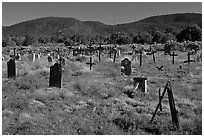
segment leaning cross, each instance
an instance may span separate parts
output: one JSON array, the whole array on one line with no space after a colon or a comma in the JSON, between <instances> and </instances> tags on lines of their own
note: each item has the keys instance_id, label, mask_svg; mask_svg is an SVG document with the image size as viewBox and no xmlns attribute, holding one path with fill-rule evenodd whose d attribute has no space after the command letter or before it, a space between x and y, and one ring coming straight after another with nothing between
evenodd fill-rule
<instances>
[{"instance_id":1,"label":"leaning cross","mask_svg":"<svg viewBox=\"0 0 204 137\"><path fill-rule=\"evenodd\" d=\"M92 67L92 66L96 64L92 62L92 57L90 57L90 62L85 64L91 65L90 66L90 71Z\"/></svg>"},{"instance_id":2,"label":"leaning cross","mask_svg":"<svg viewBox=\"0 0 204 137\"><path fill-rule=\"evenodd\" d=\"M188 60L186 61L184 61L184 63L188 63L189 65L189 63L194 61L195 60L190 60L190 52L188 52Z\"/></svg>"}]
</instances>

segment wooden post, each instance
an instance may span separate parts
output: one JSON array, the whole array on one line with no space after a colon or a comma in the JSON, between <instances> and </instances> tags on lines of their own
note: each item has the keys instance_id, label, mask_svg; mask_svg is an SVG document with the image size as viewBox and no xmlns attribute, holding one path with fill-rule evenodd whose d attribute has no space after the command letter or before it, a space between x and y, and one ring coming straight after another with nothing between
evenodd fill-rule
<instances>
[{"instance_id":1,"label":"wooden post","mask_svg":"<svg viewBox=\"0 0 204 137\"><path fill-rule=\"evenodd\" d=\"M115 62L117 51L115 47L114 49L114 57L113 62Z\"/></svg>"},{"instance_id":2,"label":"wooden post","mask_svg":"<svg viewBox=\"0 0 204 137\"><path fill-rule=\"evenodd\" d=\"M169 84L168 88L167 86L167 91L168 95L170 108L171 112L172 121L174 125L178 128L179 128L178 114L176 109L174 100L172 90L170 83Z\"/></svg>"},{"instance_id":3,"label":"wooden post","mask_svg":"<svg viewBox=\"0 0 204 137\"><path fill-rule=\"evenodd\" d=\"M140 53L140 68L142 65L142 50Z\"/></svg>"},{"instance_id":4,"label":"wooden post","mask_svg":"<svg viewBox=\"0 0 204 137\"><path fill-rule=\"evenodd\" d=\"M155 64L155 56L153 52L153 61ZM150 47L151 47L151 46L150 45Z\"/></svg>"},{"instance_id":5,"label":"wooden post","mask_svg":"<svg viewBox=\"0 0 204 137\"><path fill-rule=\"evenodd\" d=\"M161 88L159 88L159 100L161 100ZM160 103L160 111L162 111L162 103Z\"/></svg>"},{"instance_id":6,"label":"wooden post","mask_svg":"<svg viewBox=\"0 0 204 137\"><path fill-rule=\"evenodd\" d=\"M150 123L152 123L157 112L161 104L161 102L164 96L167 89L168 83L170 82L167 82L167 83L162 94L161 99L160 99L158 104L153 115L151 120Z\"/></svg>"},{"instance_id":7,"label":"wooden post","mask_svg":"<svg viewBox=\"0 0 204 137\"><path fill-rule=\"evenodd\" d=\"M110 57L111 59L112 47L110 47L110 48L110 50L109 55L110 53Z\"/></svg>"}]
</instances>

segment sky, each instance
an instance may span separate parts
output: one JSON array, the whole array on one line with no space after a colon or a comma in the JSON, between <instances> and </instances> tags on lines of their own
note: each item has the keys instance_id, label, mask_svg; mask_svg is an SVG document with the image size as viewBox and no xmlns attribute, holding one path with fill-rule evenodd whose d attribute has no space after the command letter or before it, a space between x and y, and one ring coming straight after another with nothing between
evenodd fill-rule
<instances>
[{"instance_id":1,"label":"sky","mask_svg":"<svg viewBox=\"0 0 204 137\"><path fill-rule=\"evenodd\" d=\"M8 26L25 21L42 17L52 16L59 17L72 17L78 19L82 21L99 21L106 24L119 24L132 22L152 16L179 13L202 13L202 2L74 2L17 2L2 2L2 26Z\"/></svg>"}]
</instances>

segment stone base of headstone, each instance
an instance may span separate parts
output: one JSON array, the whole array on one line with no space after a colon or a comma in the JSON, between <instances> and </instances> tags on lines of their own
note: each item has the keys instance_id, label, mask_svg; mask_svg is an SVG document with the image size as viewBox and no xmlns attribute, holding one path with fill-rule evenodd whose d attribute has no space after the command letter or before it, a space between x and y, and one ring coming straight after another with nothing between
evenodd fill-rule
<instances>
[{"instance_id":1,"label":"stone base of headstone","mask_svg":"<svg viewBox=\"0 0 204 137\"><path fill-rule=\"evenodd\" d=\"M134 84L135 90L137 90L141 91L145 93L147 93L147 78L141 77L134 77L133 80L134 80Z\"/></svg>"}]
</instances>

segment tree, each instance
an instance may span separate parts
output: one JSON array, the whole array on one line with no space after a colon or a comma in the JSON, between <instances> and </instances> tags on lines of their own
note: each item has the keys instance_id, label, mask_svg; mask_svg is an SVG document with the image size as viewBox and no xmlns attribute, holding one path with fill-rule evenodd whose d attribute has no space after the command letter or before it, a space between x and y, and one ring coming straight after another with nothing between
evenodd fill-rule
<instances>
[{"instance_id":1,"label":"tree","mask_svg":"<svg viewBox=\"0 0 204 137\"><path fill-rule=\"evenodd\" d=\"M176 37L171 33L166 33L163 37L161 41L161 43L165 43L170 40L176 41Z\"/></svg>"},{"instance_id":2,"label":"tree","mask_svg":"<svg viewBox=\"0 0 204 137\"><path fill-rule=\"evenodd\" d=\"M145 44L143 43L151 44L152 40L152 35L150 33L146 32L139 32L138 36L137 34L135 38L134 37L134 42L136 41L138 42L135 43ZM138 40L140 41L138 41L136 40Z\"/></svg>"},{"instance_id":3,"label":"tree","mask_svg":"<svg viewBox=\"0 0 204 137\"><path fill-rule=\"evenodd\" d=\"M189 26L186 28L180 31L180 32L177 36L178 41L181 42L185 40L196 41L201 41L202 31L200 27L196 24Z\"/></svg>"},{"instance_id":4,"label":"tree","mask_svg":"<svg viewBox=\"0 0 204 137\"><path fill-rule=\"evenodd\" d=\"M157 43L161 43L161 41L164 36L164 34L162 32L158 31L156 31L152 39L152 43L156 42Z\"/></svg>"},{"instance_id":5,"label":"tree","mask_svg":"<svg viewBox=\"0 0 204 137\"><path fill-rule=\"evenodd\" d=\"M23 46L27 46L32 45L32 44L34 41L34 37L29 36L31 35L26 35L25 38L24 42L22 44Z\"/></svg>"}]
</instances>

